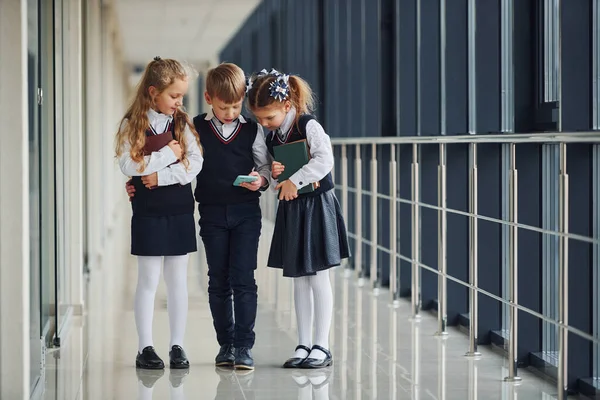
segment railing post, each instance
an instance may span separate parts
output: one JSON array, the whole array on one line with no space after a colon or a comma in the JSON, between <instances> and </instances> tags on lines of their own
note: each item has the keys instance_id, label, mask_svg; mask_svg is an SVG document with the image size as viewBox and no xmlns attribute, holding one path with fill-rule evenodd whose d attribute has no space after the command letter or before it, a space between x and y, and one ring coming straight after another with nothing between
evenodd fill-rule
<instances>
[{"instance_id":1,"label":"railing post","mask_svg":"<svg viewBox=\"0 0 600 400\"><path fill-rule=\"evenodd\" d=\"M469 335L469 350L465 355L469 357L480 357L481 353L477 351L478 341L478 294L477 290L478 286L478 220L476 216L478 213L478 186L477 153L477 144L471 142L469 152L469 162L470 166L469 181L469 211L471 215L469 219L469 282L471 286L469 293L469 318L470 322Z\"/></svg>"},{"instance_id":2,"label":"railing post","mask_svg":"<svg viewBox=\"0 0 600 400\"><path fill-rule=\"evenodd\" d=\"M341 144L341 186L342 210L344 219L348 224L349 218L348 220L349 215L348 210L349 210L348 203L348 165L347 148L346 144ZM343 260L343 264L346 269L346 277L350 271L349 264L347 260Z\"/></svg>"},{"instance_id":3,"label":"railing post","mask_svg":"<svg viewBox=\"0 0 600 400\"><path fill-rule=\"evenodd\" d=\"M355 149L355 177L356 181L355 204L355 232L356 236L355 259L355 274L358 280L358 285L361 286L364 284L364 276L362 268L362 248L363 244L362 227L362 171L361 148L361 144L356 144Z\"/></svg>"},{"instance_id":4,"label":"railing post","mask_svg":"<svg viewBox=\"0 0 600 400\"><path fill-rule=\"evenodd\" d=\"M563 235L559 237L559 301L559 324L558 363L557 385L558 393L558 400L563 400L567 398L568 382L568 332L567 328L568 324L568 282L569 276L568 253L568 237ZM567 172L567 147L566 143L560 143L560 173L559 196L559 231L565 234L569 232L569 217L568 213L569 201L569 178Z\"/></svg>"},{"instance_id":5,"label":"railing post","mask_svg":"<svg viewBox=\"0 0 600 400\"><path fill-rule=\"evenodd\" d=\"M438 182L438 205L440 209L438 211L438 268L439 272L438 277L438 311L437 315L438 329L436 335L440 336L444 336L448 335L447 328L447 281L446 277L447 271L447 257L446 253L447 243L447 224L446 201L446 159L447 153L446 148L447 144L439 144L439 151Z\"/></svg>"},{"instance_id":6,"label":"railing post","mask_svg":"<svg viewBox=\"0 0 600 400\"><path fill-rule=\"evenodd\" d=\"M377 261L378 250L377 246L378 242L377 219L378 204L377 165L377 145L372 143L371 150L371 156L370 177L371 191L370 214L371 245L370 258L370 280L371 286L375 295L379 294L380 285Z\"/></svg>"},{"instance_id":7,"label":"railing post","mask_svg":"<svg viewBox=\"0 0 600 400\"><path fill-rule=\"evenodd\" d=\"M509 268L510 303L509 322L510 320L509 334L509 347L508 351L509 355L509 376L503 379L508 382L519 382L523 379L517 375L517 354L518 332L518 314L515 306L518 304L518 229L515 225L518 220L518 178L516 166L516 152L515 143L510 143L510 168L509 191L509 220L512 223L509 228Z\"/></svg>"},{"instance_id":8,"label":"railing post","mask_svg":"<svg viewBox=\"0 0 600 400\"><path fill-rule=\"evenodd\" d=\"M392 144L390 147L391 151L390 158L390 213L390 299L393 307L399 307L399 277L397 253L397 186L397 173L396 150L396 145Z\"/></svg>"},{"instance_id":9,"label":"railing post","mask_svg":"<svg viewBox=\"0 0 600 400\"><path fill-rule=\"evenodd\" d=\"M420 208L418 203L420 200L420 187L419 164L419 159L418 155L419 151L418 144L414 143L413 148L412 179L412 224L411 228L412 248L412 274L411 297L412 312L414 319L420 319L421 298L420 287L420 237L421 233L420 218Z\"/></svg>"}]
</instances>

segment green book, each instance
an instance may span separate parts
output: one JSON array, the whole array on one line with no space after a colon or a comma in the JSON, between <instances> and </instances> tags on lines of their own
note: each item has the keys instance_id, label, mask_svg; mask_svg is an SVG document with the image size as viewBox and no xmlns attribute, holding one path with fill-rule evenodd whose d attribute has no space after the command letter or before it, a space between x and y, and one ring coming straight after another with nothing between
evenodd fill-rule
<instances>
[{"instance_id":1,"label":"green book","mask_svg":"<svg viewBox=\"0 0 600 400\"><path fill-rule=\"evenodd\" d=\"M285 166L284 172L279 176L278 181L281 182L288 179L310 161L310 153L307 141L305 139L301 140L276 146L274 146L274 159ZM319 187L319 182L309 184L301 188L298 192L298 194L303 194L312 192Z\"/></svg>"}]
</instances>

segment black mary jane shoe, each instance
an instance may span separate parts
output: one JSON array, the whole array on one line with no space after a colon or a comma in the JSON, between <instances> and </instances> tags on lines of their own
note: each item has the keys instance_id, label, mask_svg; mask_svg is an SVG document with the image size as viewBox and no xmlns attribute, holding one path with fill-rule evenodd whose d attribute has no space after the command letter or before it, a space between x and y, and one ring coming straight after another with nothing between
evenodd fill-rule
<instances>
[{"instance_id":1,"label":"black mary jane shoe","mask_svg":"<svg viewBox=\"0 0 600 400\"><path fill-rule=\"evenodd\" d=\"M292 357L285 361L284 365L283 363L283 368L299 368L302 363L306 360L306 358ZM296 351L300 349L305 350L307 353L307 358L311 350L309 347L303 345L299 345L295 348L295 352Z\"/></svg>"},{"instance_id":2,"label":"black mary jane shoe","mask_svg":"<svg viewBox=\"0 0 600 400\"><path fill-rule=\"evenodd\" d=\"M142 352L137 354L136 361L136 367L143 369L164 369L164 363L162 359L156 354L155 349L151 346L146 346L142 351Z\"/></svg>"},{"instance_id":3,"label":"black mary jane shoe","mask_svg":"<svg viewBox=\"0 0 600 400\"><path fill-rule=\"evenodd\" d=\"M330 351L318 345L313 345L312 350L319 350L327 356L322 360L310 358L306 358L300 365L300 368L309 369L315 369L328 367L333 364L333 360Z\"/></svg>"},{"instance_id":4,"label":"black mary jane shoe","mask_svg":"<svg viewBox=\"0 0 600 400\"><path fill-rule=\"evenodd\" d=\"M189 362L187 358L186 354L182 347L178 345L174 345L169 353L170 361L170 368L175 369L189 369Z\"/></svg>"}]
</instances>

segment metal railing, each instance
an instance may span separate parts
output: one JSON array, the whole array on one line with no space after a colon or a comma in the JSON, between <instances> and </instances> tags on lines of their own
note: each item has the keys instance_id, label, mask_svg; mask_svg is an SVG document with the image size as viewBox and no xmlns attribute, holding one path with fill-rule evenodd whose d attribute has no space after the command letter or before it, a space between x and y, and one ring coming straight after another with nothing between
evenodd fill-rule
<instances>
[{"instance_id":1,"label":"metal railing","mask_svg":"<svg viewBox=\"0 0 600 400\"><path fill-rule=\"evenodd\" d=\"M558 327L558 362L557 377L558 399L566 399L568 376L567 364L568 338L569 333L585 338L595 346L600 344L596 327L592 335L568 324L568 285L569 275L568 252L569 240L581 241L599 247L599 238L569 233L568 194L569 177L566 169L567 147L570 143L600 144L600 134L596 132L564 132L548 134L524 134L417 137L336 138L331 140L336 156L335 176L344 215L348 224L350 212L353 212L354 230L348 234L354 242L354 271L348 270L349 275L354 274L361 284L368 282L375 292L379 291L383 279L376 255L380 252L389 254L389 296L392 305L397 305L400 299L400 260L411 264L411 295L412 317L419 320L421 308L421 271L428 271L437 275L437 335L447 335L447 282L452 281L468 289L468 298L470 319L468 356L478 358L478 295L487 296L508 307L508 344L509 372L505 380L509 382L520 381L517 365L518 310ZM556 144L560 147L559 194L559 230L552 230L518 222L518 173L516 165L516 146L522 143ZM557 237L559 241L558 279L559 295L558 320L518 303L518 230L527 230ZM508 231L507 249L508 259L508 300L478 286L478 221L487 221L506 226ZM502 193L507 202L507 218L494 218L478 213L478 144L503 144L508 160L507 181L508 193ZM448 213L469 217L469 277L468 283L447 273L447 217ZM468 199L468 212L447 207L447 146L465 144L469 146ZM437 179L438 204L421 202L420 145L433 145L440 147ZM438 219L437 246L437 266L425 265L421 259L421 209L436 210ZM398 208L400 204L411 205L411 257L404 256L398 248ZM403 198L399 195L399 146L412 146L411 173L411 199ZM378 241L378 200L386 200L389 205L389 248ZM363 199L365 195L370 197L369 210L370 238L363 237ZM363 154L368 154L370 149L369 191L363 188ZM378 174L388 167L389 194L378 191ZM264 217L273 220L275 216L275 199L268 201ZM370 260L363 266L362 245L370 247ZM378 152L389 152L388 166L378 160ZM354 162L353 187L349 185L349 162ZM354 210L349 209L349 196L354 193ZM349 153L353 153L354 159L349 161Z\"/></svg>"}]
</instances>

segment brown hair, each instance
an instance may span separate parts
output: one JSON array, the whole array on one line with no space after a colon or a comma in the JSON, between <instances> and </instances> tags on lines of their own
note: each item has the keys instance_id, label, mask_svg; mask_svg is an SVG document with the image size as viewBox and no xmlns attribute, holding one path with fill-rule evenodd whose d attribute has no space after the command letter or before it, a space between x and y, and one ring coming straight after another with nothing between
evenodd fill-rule
<instances>
[{"instance_id":1,"label":"brown hair","mask_svg":"<svg viewBox=\"0 0 600 400\"><path fill-rule=\"evenodd\" d=\"M237 103L244 98L246 90L246 79L243 70L238 66L232 63L223 63L218 66L208 71L206 78L206 90L210 97L217 97L222 101L228 104Z\"/></svg>"},{"instance_id":2,"label":"brown hair","mask_svg":"<svg viewBox=\"0 0 600 400\"><path fill-rule=\"evenodd\" d=\"M178 79L184 80L188 79L189 73L178 61L171 59L163 59L157 57L147 65L140 81L137 86L136 93L119 125L119 130L116 135L116 156L121 157L123 146L127 140L130 145L130 155L133 161L140 164L139 173L145 169L143 149L146 138L146 132L150 124L148 119L147 112L153 105L153 99L150 95L149 88L153 86L161 93ZM188 126L196 138L200 146L200 140L198 134L185 111L177 109L173 116L175 140L179 141L182 151L182 157L181 162L187 167L189 163L185 156L187 145L184 139L185 126Z\"/></svg>"},{"instance_id":3,"label":"brown hair","mask_svg":"<svg viewBox=\"0 0 600 400\"><path fill-rule=\"evenodd\" d=\"M301 115L305 114L309 114L313 112L315 107L315 98L312 89L306 81L297 75L290 75L288 83L290 89L285 99L290 101L297 111L295 124ZM278 77L272 74L266 74L253 77L252 82L252 87L248 93L248 105L251 110L269 106L275 102L280 102L270 95L270 86Z\"/></svg>"}]
</instances>

